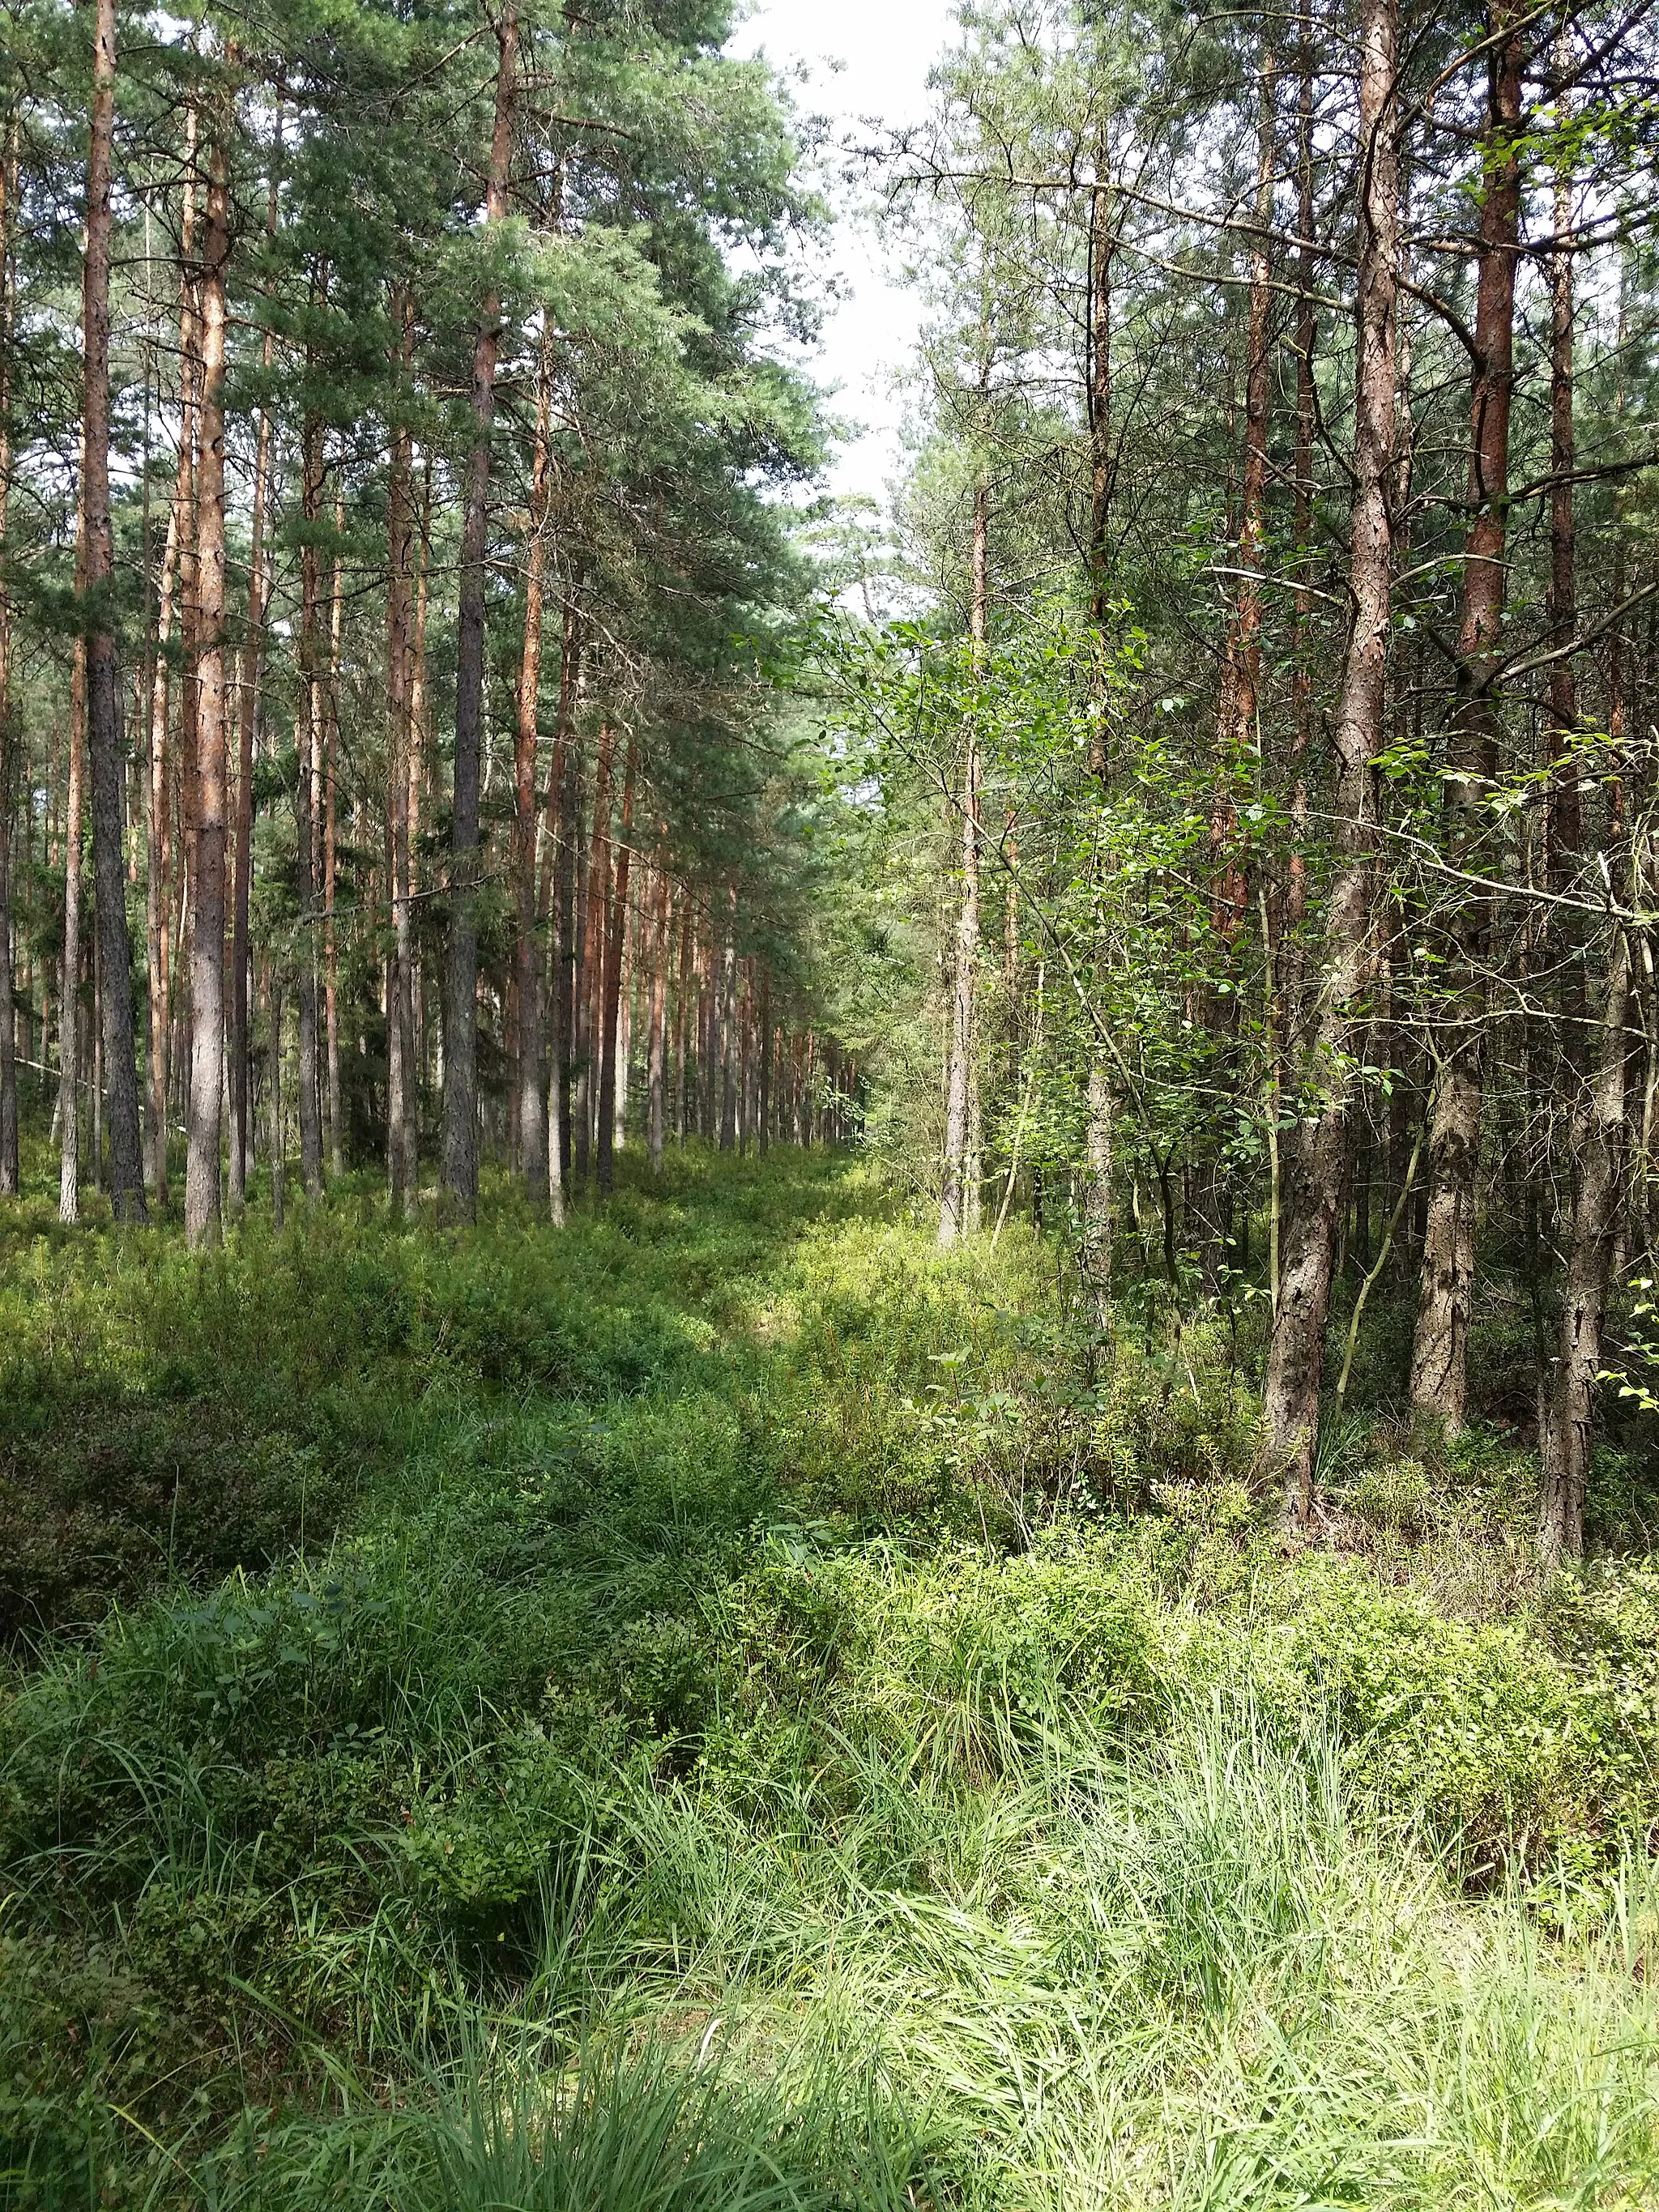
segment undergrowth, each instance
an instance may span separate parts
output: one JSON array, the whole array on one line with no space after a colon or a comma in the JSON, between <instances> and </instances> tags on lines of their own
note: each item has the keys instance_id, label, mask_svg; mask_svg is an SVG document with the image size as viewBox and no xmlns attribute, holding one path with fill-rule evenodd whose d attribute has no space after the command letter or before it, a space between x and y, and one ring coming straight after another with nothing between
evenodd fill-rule
<instances>
[{"instance_id":1,"label":"undergrowth","mask_svg":"<svg viewBox=\"0 0 1659 2212\"><path fill-rule=\"evenodd\" d=\"M112 1241L25 1212L0 1221L0 1589L13 1652L0 1710L0 2169L18 2203L210 2207L735 2208L1646 2205L1657 2188L1659 1574L1627 1556L1544 1584L1526 1547L1528 1469L1495 1436L1435 1462L1380 1419L1357 1425L1329 1455L1319 1543L1287 1547L1258 1484L1256 1409L1209 1324L1124 1340L1092 1362L1054 1303L1051 1257L1018 1231L942 1259L866 1173L820 1158L725 1164L696 1153L556 1237L497 1190L477 1231L397 1227L349 1190L276 1237L255 1216L220 1255L190 1261L166 1229Z\"/></svg>"}]
</instances>

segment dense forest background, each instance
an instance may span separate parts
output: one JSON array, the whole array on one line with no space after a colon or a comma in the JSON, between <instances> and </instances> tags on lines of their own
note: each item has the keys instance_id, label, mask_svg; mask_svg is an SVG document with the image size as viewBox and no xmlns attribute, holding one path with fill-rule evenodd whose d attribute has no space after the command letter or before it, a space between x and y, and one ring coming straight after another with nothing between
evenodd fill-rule
<instances>
[{"instance_id":1,"label":"dense forest background","mask_svg":"<svg viewBox=\"0 0 1659 2212\"><path fill-rule=\"evenodd\" d=\"M964 5L915 123L834 145L765 61L736 61L719 0L255 0L240 8L9 0L0 9L0 2190L28 2203L576 2206L1640 2205L1659 2183L1654 1837L1659 1833L1659 1231L1658 24L1645 0L1317 0L1215 14L1090 0ZM865 201L925 309L901 475L884 508L823 494L841 404L812 374L838 204Z\"/></svg>"}]
</instances>

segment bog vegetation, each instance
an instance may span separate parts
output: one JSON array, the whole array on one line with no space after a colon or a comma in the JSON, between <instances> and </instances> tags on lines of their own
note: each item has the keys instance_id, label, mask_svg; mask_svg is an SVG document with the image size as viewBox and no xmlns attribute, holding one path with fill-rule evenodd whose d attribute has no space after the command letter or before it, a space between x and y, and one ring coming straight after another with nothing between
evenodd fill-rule
<instances>
[{"instance_id":1,"label":"bog vegetation","mask_svg":"<svg viewBox=\"0 0 1659 2212\"><path fill-rule=\"evenodd\" d=\"M1656 959L1659 28L1648 0L1303 0L1212 13L1066 0L963 7L917 118L834 153L716 0L0 1L0 2198L22 2205L501 2212L1648 2206L1659 2202L1659 992ZM838 424L811 372L836 198L868 191L925 307L902 474L884 511L820 495Z\"/></svg>"}]
</instances>

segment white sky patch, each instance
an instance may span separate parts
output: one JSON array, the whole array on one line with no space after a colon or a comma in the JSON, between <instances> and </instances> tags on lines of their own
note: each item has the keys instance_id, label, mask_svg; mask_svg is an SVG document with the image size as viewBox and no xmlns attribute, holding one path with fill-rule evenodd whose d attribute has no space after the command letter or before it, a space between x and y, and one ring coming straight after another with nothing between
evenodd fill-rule
<instances>
[{"instance_id":1,"label":"white sky patch","mask_svg":"<svg viewBox=\"0 0 1659 2212\"><path fill-rule=\"evenodd\" d=\"M726 50L736 58L765 57L781 72L805 62L808 78L793 88L800 112L830 118L831 142L869 143L884 130L921 123L928 108L927 74L955 34L952 0L760 0ZM896 283L866 212L872 193L866 185L837 188L838 215L831 259L847 295L826 318L820 347L808 365L822 382L839 387L833 410L863 427L838 451L830 470L829 488L836 496L872 498L884 507L886 486L898 473L900 424L904 407L896 381L914 356L920 329L921 303Z\"/></svg>"}]
</instances>

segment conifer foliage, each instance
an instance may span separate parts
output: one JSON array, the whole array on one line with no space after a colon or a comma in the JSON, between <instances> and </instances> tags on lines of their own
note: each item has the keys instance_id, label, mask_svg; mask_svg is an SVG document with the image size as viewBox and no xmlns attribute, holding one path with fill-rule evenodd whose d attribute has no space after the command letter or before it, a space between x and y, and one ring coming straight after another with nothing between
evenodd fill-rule
<instances>
[{"instance_id":1,"label":"conifer foliage","mask_svg":"<svg viewBox=\"0 0 1659 2212\"><path fill-rule=\"evenodd\" d=\"M616 1143L702 1128L746 1146L823 1116L832 1071L790 910L799 783L775 735L757 641L788 618L805 587L781 495L811 477L823 444L813 390L780 358L812 313L789 247L819 226L787 113L766 70L725 59L726 12L681 0L574 10L535 0L173 11L70 0L5 13L3 254L1 920L13 1012L0 1060L7 1187L16 1184L16 1116L51 1087L64 1218L106 1179L118 1217L167 1208L182 1150L188 1238L204 1244L257 1187L280 1204L290 1147L307 1194L380 1158L396 1204L474 1212L480 1147L513 1164L556 1218L573 1179L606 1178Z\"/></svg>"}]
</instances>

